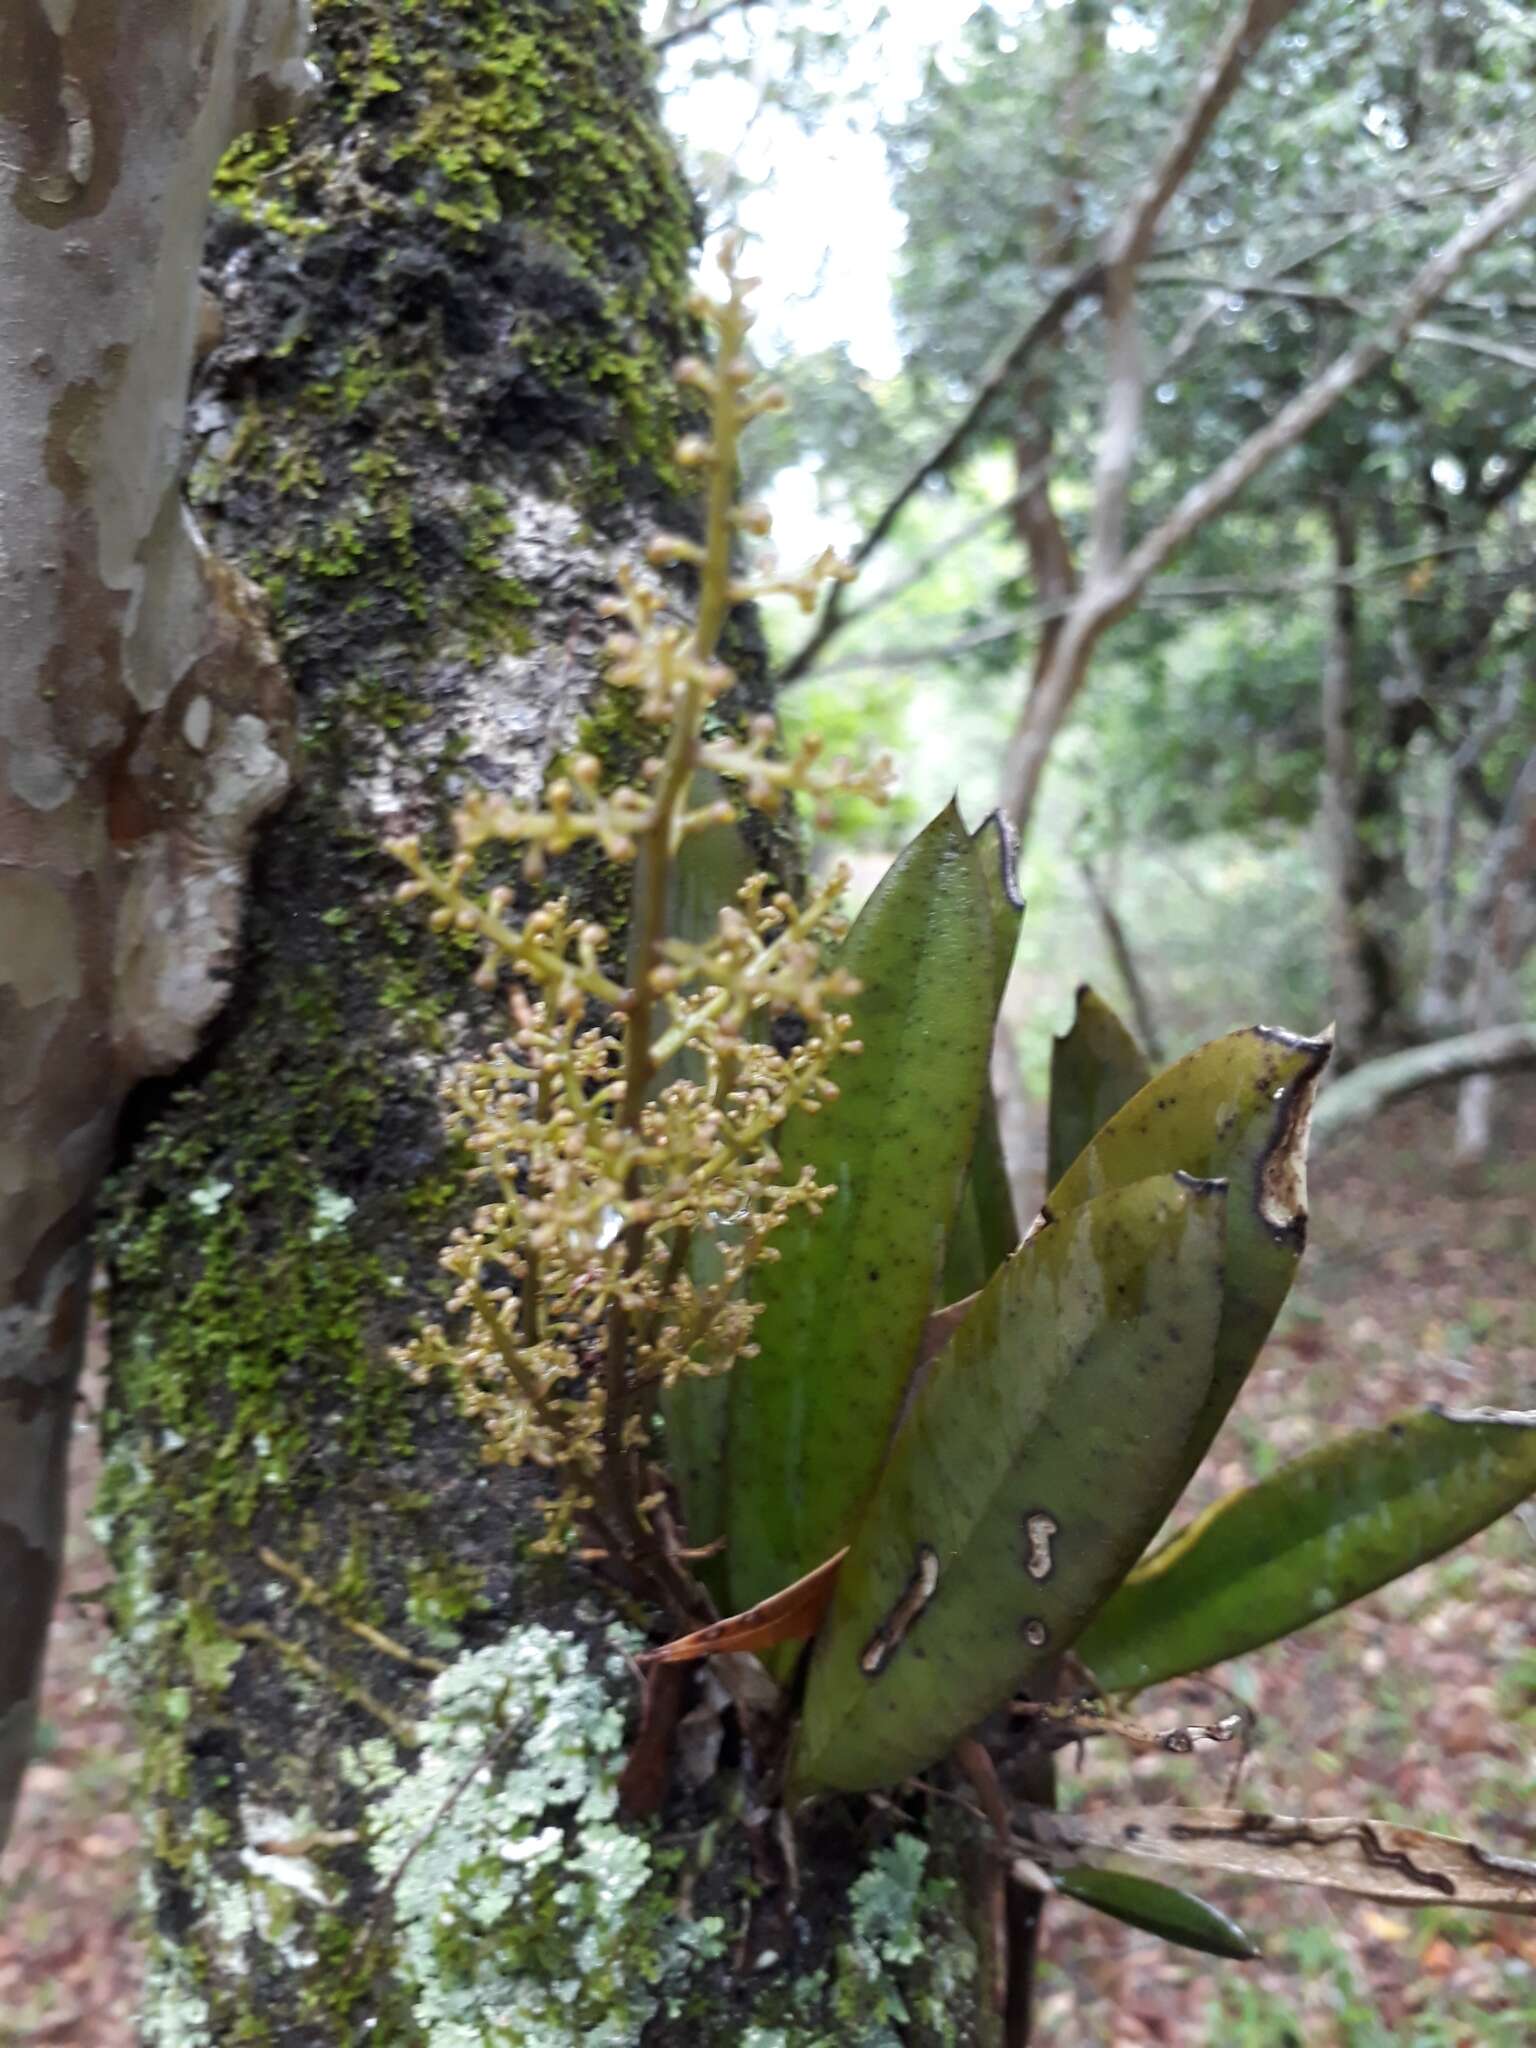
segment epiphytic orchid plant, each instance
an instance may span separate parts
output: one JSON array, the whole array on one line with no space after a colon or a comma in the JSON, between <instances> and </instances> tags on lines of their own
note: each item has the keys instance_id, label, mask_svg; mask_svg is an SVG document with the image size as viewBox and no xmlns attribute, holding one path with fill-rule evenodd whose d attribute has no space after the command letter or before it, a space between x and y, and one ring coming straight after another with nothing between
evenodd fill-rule
<instances>
[{"instance_id":1,"label":"epiphytic orchid plant","mask_svg":"<svg viewBox=\"0 0 1536 2048\"><path fill-rule=\"evenodd\" d=\"M721 634L732 606L783 590L809 604L832 559L793 579L738 571L737 549L769 522L734 497L739 434L778 397L758 390L747 355L747 288L727 250L725 302L699 302L715 354L679 367L710 416L678 449L706 486L703 537L658 536L650 561L694 572L693 602L633 577L616 597L612 678L658 735L638 782L605 789L598 760L578 755L531 810L492 793L467 803L446 866L409 840L393 847L439 923L482 943L482 983L511 982L507 1039L456 1069L448 1085L481 1204L442 1255L454 1284L443 1324L420 1334L410 1364L449 1375L496 1457L550 1470L548 1545L577 1544L648 1589L677 1632L657 1664L760 1649L786 1688L749 1687L764 1782L789 1804L923 1783L954 1759L989 1836L992 1883L1061 1891L1180 1943L1231 1957L1253 1953L1243 1930L1198 1898L1144 1874L1147 1862L1317 1884L1398 1902L1536 1912L1536 1866L1412 1828L1212 1809L1063 1813L1003 1796L999 1767L1095 1734L1137 1738L1120 1698L1298 1630L1468 1537L1536 1489L1536 1416L1429 1410L1307 1453L1150 1548L1239 1393L1292 1282L1305 1245L1307 1118L1330 1044L1257 1026L1214 1040L1156 1076L1114 1014L1087 989L1053 1059L1048 1197L1021 1232L1003 1164L988 1076L993 1031L1021 920L1007 833L996 818L969 833L951 805L903 852L850 929L837 914L841 875L800 903L740 861L739 813L885 780L774 749L770 723L732 729ZM487 841L521 846L528 876L585 839L634 868L633 929L626 953L557 898L517 918L512 886L476 887L475 858ZM1180 1738L1229 1739L1237 1720Z\"/></svg>"}]
</instances>

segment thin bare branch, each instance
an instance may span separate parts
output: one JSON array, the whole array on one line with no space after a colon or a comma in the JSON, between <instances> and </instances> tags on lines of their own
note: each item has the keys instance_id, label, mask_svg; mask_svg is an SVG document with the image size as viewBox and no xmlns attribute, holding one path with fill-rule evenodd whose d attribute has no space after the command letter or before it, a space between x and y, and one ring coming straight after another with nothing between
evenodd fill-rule
<instances>
[{"instance_id":1,"label":"thin bare branch","mask_svg":"<svg viewBox=\"0 0 1536 2048\"><path fill-rule=\"evenodd\" d=\"M1229 503L1276 456L1298 443L1346 394L1395 354L1469 261L1536 203L1536 159L1532 159L1493 202L1486 206L1423 265L1406 288L1397 308L1379 333L1369 335L1344 352L1200 484L1191 489L1165 521L1145 537L1127 560L1115 589L1103 596L1117 617L1128 608L1148 580L1195 531Z\"/></svg>"},{"instance_id":2,"label":"thin bare branch","mask_svg":"<svg viewBox=\"0 0 1536 2048\"><path fill-rule=\"evenodd\" d=\"M820 672L827 676L855 673L909 669L920 664L942 662L1010 638L1067 614L1070 598L1058 602L1022 608L953 637L887 654L853 655L826 665ZM1333 586L1342 579L1330 573L1310 573L1262 579L1210 579L1161 585L1148 591L1143 600L1146 607L1158 609L1216 602L1277 600ZM1477 550L1479 543L1474 536L1382 556L1346 575L1342 580L1357 586L1400 576L1420 564ZM1503 574L1519 577L1536 568L1536 557L1518 559L1504 565Z\"/></svg>"},{"instance_id":3,"label":"thin bare branch","mask_svg":"<svg viewBox=\"0 0 1536 2048\"><path fill-rule=\"evenodd\" d=\"M1421 322L1410 339L1464 350L1492 360L1501 361L1522 369L1536 372L1536 352L1480 334L1475 334L1434 322Z\"/></svg>"},{"instance_id":4,"label":"thin bare branch","mask_svg":"<svg viewBox=\"0 0 1536 2048\"><path fill-rule=\"evenodd\" d=\"M652 39L650 46L653 51L659 53L667 51L686 41L711 29L725 16L763 4L765 0L719 0L719 3L682 22Z\"/></svg>"},{"instance_id":5,"label":"thin bare branch","mask_svg":"<svg viewBox=\"0 0 1536 2048\"><path fill-rule=\"evenodd\" d=\"M872 592L864 602L841 612L839 624L844 629L867 620L924 581L933 571L951 561L956 552L984 534L989 528L1017 511L1021 503L1046 477L1050 465L1042 463L1022 478L1014 491L943 536L932 548L923 552L903 574L887 585Z\"/></svg>"},{"instance_id":6,"label":"thin bare branch","mask_svg":"<svg viewBox=\"0 0 1536 2048\"><path fill-rule=\"evenodd\" d=\"M1345 351L1209 475L1186 493L1169 515L1134 547L1113 576L1087 584L1062 630L1049 666L1031 693L1013 739L1005 777L1004 808L1021 834L1027 827L1052 741L1084 678L1093 651L1105 631L1134 607L1151 579L1196 531L1225 509L1270 462L1304 438L1342 399L1396 353L1466 265L1536 202L1536 159L1532 159L1499 193L1424 263L1407 285L1390 319Z\"/></svg>"},{"instance_id":7,"label":"thin bare branch","mask_svg":"<svg viewBox=\"0 0 1536 2048\"><path fill-rule=\"evenodd\" d=\"M1380 304L1345 294L1285 281L1279 277L1261 281L1214 278L1196 271L1151 271L1144 274L1143 283L1148 289L1169 286L1203 287L1226 298L1274 298L1305 305L1342 311L1366 319L1384 317L1389 310ZM1426 320L1417 326L1409 339L1462 349L1524 369L1536 371L1536 352L1493 337Z\"/></svg>"},{"instance_id":8,"label":"thin bare branch","mask_svg":"<svg viewBox=\"0 0 1536 2048\"><path fill-rule=\"evenodd\" d=\"M1112 895L1092 858L1086 855L1079 857L1079 871L1100 924L1104 940L1129 999L1141 1043L1156 1070L1165 1063L1165 1055L1149 993Z\"/></svg>"},{"instance_id":9,"label":"thin bare branch","mask_svg":"<svg viewBox=\"0 0 1536 2048\"><path fill-rule=\"evenodd\" d=\"M1148 179L1111 230L1105 242L1103 301L1107 326L1105 357L1106 384L1096 466L1087 573L1089 587L1107 580L1123 559L1125 524L1144 412L1144 385L1137 310L1137 276L1150 250L1166 209L1183 183L1265 39L1295 7L1298 0L1248 0L1209 55L1181 121Z\"/></svg>"},{"instance_id":10,"label":"thin bare branch","mask_svg":"<svg viewBox=\"0 0 1536 2048\"><path fill-rule=\"evenodd\" d=\"M1108 269L1103 297L1107 327L1105 358L1106 385L1097 448L1088 555L1087 579L1091 585L1110 576L1123 558L1126 515L1141 435L1145 391L1140 342L1134 267L1128 264Z\"/></svg>"},{"instance_id":11,"label":"thin bare branch","mask_svg":"<svg viewBox=\"0 0 1536 2048\"><path fill-rule=\"evenodd\" d=\"M1109 272L1118 269L1128 280L1145 258L1169 201L1187 174L1261 42L1299 0L1249 0L1212 53L1181 122L1152 175L1107 239L1106 258L1081 266L993 357L962 414L934 447L910 471L851 555L853 564L861 564L885 538L912 497L933 476L947 469L1000 394L1043 346L1058 338L1075 307L1100 291ZM1140 380L1130 306L1110 344L1121 375L1111 378L1112 394L1128 417L1116 420L1115 452L1133 450L1140 416ZM833 587L814 630L781 670L781 683L792 682L804 674L845 619L842 585ZM1112 516L1106 520L1103 544L1112 546L1116 538ZM1114 497L1100 492L1099 499L1113 513Z\"/></svg>"},{"instance_id":12,"label":"thin bare branch","mask_svg":"<svg viewBox=\"0 0 1536 2048\"><path fill-rule=\"evenodd\" d=\"M1215 125L1266 38L1296 6L1299 0L1248 0L1209 55L1181 121L1150 176L1112 230L1105 246L1105 269L1136 268L1145 260L1164 213L1198 158Z\"/></svg>"},{"instance_id":13,"label":"thin bare branch","mask_svg":"<svg viewBox=\"0 0 1536 2048\"><path fill-rule=\"evenodd\" d=\"M968 438L1015 375L1042 346L1056 338L1079 303L1096 293L1101 281L1101 267L1096 259L1069 277L994 356L961 415L929 452L913 467L848 558L855 567L863 563L888 535L904 508L928 480L950 468ZM794 682L806 672L826 643L845 621L841 599L846 585L834 585L814 630L781 670L780 683Z\"/></svg>"}]
</instances>

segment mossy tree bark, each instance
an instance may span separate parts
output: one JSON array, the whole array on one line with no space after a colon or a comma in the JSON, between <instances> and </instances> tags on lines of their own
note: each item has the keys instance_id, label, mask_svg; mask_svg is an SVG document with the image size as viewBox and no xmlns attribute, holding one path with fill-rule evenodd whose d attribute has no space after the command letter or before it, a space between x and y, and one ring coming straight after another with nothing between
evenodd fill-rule
<instances>
[{"instance_id":1,"label":"mossy tree bark","mask_svg":"<svg viewBox=\"0 0 1536 2048\"><path fill-rule=\"evenodd\" d=\"M611 759L634 755L635 731L600 687L596 601L671 497L672 383L697 223L658 123L631 0L322 0L315 18L325 93L296 124L253 141L228 162L207 277L222 322L194 403L193 497L225 547L266 589L301 711L298 784L261 851L234 1000L194 1070L136 1099L108 1222L114 1357L104 1514L119 1570L117 1658L144 1740L153 1930L144 2026L148 2042L478 2048L501 2043L970 2042L989 2038L955 1848L888 1809L834 1808L809 1830L776 1956L765 1952L731 1728L716 1754L706 1725L659 1824L624 1821L614 1792L638 1692L624 1652L640 1639L592 1570L530 1552L540 1527L529 1475L485 1468L478 1438L436 1387L412 1385L390 1354L440 1288L435 1254L467 1198L437 1097L443 1063L495 1023L459 955L398 906L381 836L408 829L441 843L454 800L471 780L535 791L552 757L578 737ZM557 876L623 940L623 879L593 858Z\"/></svg>"}]
</instances>

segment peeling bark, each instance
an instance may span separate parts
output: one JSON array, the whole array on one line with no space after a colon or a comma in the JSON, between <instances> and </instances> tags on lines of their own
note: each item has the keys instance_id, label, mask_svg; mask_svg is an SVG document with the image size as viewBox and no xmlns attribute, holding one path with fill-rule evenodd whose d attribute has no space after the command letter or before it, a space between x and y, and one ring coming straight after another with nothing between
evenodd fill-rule
<instances>
[{"instance_id":1,"label":"peeling bark","mask_svg":"<svg viewBox=\"0 0 1536 2048\"><path fill-rule=\"evenodd\" d=\"M302 0L122 0L13 0L0 17L0 639L0 1229L0 1843L29 1747L46 1624L57 1579L65 1462L88 1279L90 1214L120 1105L134 1081L186 1059L224 994L250 832L289 780L287 691L254 595L236 573L210 558L179 500L181 428L196 329L196 269L216 161L247 121L283 114L307 84Z\"/></svg>"}]
</instances>

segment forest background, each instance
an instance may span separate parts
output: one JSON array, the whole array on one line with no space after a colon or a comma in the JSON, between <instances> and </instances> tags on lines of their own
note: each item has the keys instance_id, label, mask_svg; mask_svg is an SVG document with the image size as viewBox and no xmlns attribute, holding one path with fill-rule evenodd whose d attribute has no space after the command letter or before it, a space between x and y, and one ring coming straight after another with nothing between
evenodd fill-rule
<instances>
[{"instance_id":1,"label":"forest background","mask_svg":"<svg viewBox=\"0 0 1536 2048\"><path fill-rule=\"evenodd\" d=\"M872 849L953 788L977 811L1003 794L1020 809L1016 749L1053 627L1091 580L1106 517L1146 534L1394 315L1415 272L1524 161L1536 56L1523 9L1389 6L1290 9L1256 57L1208 94L1215 134L1175 164L1127 321L1107 320L1094 266L1144 198L1150 155L1205 111L1193 84L1221 20L1219 9L1066 6L960 11L943 39L904 11L777 9L717 21L707 56L675 48L670 103L720 213L754 225L795 406L760 464L783 533L826 531L867 559L860 583L809 637L780 622L789 723L883 738L902 762L907 803L882 825L853 809L838 823ZM1093 657L1092 678L1055 742L1025 851L1031 913L1014 1003L1026 1072L1036 1078L1085 956L1157 1043L1184 1044L1236 1014L1337 1015L1346 1064L1457 1028L1517 1018L1529 915L1511 908L1496 972L1479 940L1531 801L1531 551L1524 488L1536 457L1531 232L1514 228L1481 257L1403 349L1280 452L1220 515L1203 520ZM1147 398L1127 419L1115 349L1129 349ZM1488 1122L1469 1102L1464 1149L1486 1147Z\"/></svg>"}]
</instances>

